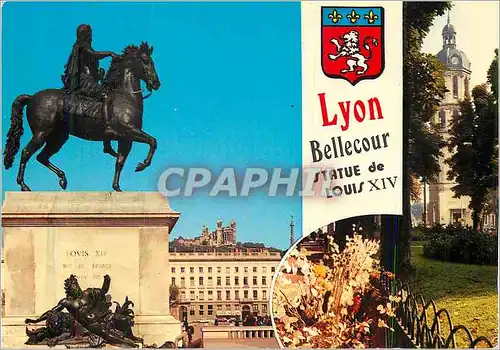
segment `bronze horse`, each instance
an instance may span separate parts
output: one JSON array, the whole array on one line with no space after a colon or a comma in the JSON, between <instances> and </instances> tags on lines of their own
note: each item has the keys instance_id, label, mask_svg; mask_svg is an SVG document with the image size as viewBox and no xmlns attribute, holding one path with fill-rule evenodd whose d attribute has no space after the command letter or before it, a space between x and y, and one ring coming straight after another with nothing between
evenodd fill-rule
<instances>
[{"instance_id":1,"label":"bronze horse","mask_svg":"<svg viewBox=\"0 0 500 350\"><path fill-rule=\"evenodd\" d=\"M145 160L137 165L136 172L141 171L150 165L157 146L156 139L142 130L143 119L143 99L141 81L145 82L148 91L159 90L160 82L152 59L153 47L149 47L147 43L142 43L139 47L131 45L126 47L121 58L112 60L111 65L102 83L109 89L110 116L117 134L111 136L105 133L104 121L97 100L69 93L62 89L50 89L42 90L32 95L19 95L12 104L11 125L7 135L7 140L4 155L4 165L7 170L12 167L14 158L20 147L20 139L23 133L23 109L26 105L28 122L33 136L21 153L17 182L23 191L30 191L24 180L25 168L31 156L43 147L36 159L58 176L61 188L66 189L67 183L65 173L50 161L50 157L58 152L71 135L87 140L104 142L104 151L116 157L115 172L112 186L114 190L121 191L119 183L122 169L134 142L149 144L149 151ZM113 139L119 142L117 153L112 150L110 143Z\"/></svg>"}]
</instances>

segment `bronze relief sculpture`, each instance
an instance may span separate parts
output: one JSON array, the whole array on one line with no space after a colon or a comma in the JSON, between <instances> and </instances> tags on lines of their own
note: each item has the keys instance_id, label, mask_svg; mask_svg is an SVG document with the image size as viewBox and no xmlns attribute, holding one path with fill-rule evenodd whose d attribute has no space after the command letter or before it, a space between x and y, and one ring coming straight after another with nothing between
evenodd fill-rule
<instances>
[{"instance_id":1,"label":"bronze relief sculpture","mask_svg":"<svg viewBox=\"0 0 500 350\"><path fill-rule=\"evenodd\" d=\"M104 276L104 281L101 288L89 288L82 290L75 275L71 275L65 282L65 298L61 299L57 305L36 319L26 319L25 324L36 324L45 321L45 327L32 330L26 328L27 340L25 345L47 345L51 347L60 344L68 345L85 344L91 347L101 347L107 344L125 347L136 347L144 343L142 339L134 336L132 329L134 322L134 311L129 307L134 305L127 297L123 305L116 302L111 303L111 296L107 294L109 290L111 280L109 276ZM115 310L112 312L112 304L116 304Z\"/></svg>"},{"instance_id":2,"label":"bronze relief sculpture","mask_svg":"<svg viewBox=\"0 0 500 350\"><path fill-rule=\"evenodd\" d=\"M139 46L129 45L123 50L121 55L108 51L95 51L92 46L92 28L84 23L77 28L77 38L65 67L65 71L62 77L63 89L44 89L32 95L23 94L17 97L12 104L11 125L7 135L7 140L4 153L4 165L6 169L11 168L15 157L20 147L20 139L23 133L23 110L26 106L27 120L33 136L21 153L21 159L16 181L24 192L30 190L24 179L26 166L33 154L42 149L35 159L57 175L60 187L66 190L67 180L64 172L50 161L50 157L59 151L71 135L87 140L103 142L104 152L116 157L115 172L112 186L114 190L120 191L120 175L133 143L137 142L149 145L149 151L145 159L137 165L136 172L141 171L150 165L157 146L156 139L142 130L143 119L143 99L150 95L143 96L140 81L144 82L149 93L160 88L160 82L152 59L153 47L144 42ZM107 73L99 66L99 60L110 56L113 60ZM113 140L118 141L117 153L112 149L111 144Z\"/></svg>"}]
</instances>

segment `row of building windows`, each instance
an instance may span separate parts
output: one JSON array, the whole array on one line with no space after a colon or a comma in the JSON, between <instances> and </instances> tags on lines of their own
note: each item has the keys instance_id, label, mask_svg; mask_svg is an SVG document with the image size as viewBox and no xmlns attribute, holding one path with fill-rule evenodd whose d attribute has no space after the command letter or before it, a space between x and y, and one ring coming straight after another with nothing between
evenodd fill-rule
<instances>
[{"instance_id":1,"label":"row of building windows","mask_svg":"<svg viewBox=\"0 0 500 350\"><path fill-rule=\"evenodd\" d=\"M198 277L198 287L202 287L205 286L205 281L204 277ZM186 281L185 277L180 277L180 287L182 288L186 287ZM261 276L261 286L267 286L267 276ZM225 280L225 286L231 286L231 277L226 275ZM234 276L234 286L240 286L240 280L239 276ZM252 282L252 286L258 286L258 277L253 275ZM190 276L189 283L189 287L195 287L195 278ZM207 286L213 286L214 282L213 277L209 276L207 282ZM215 286L222 286L222 277L217 277ZM243 277L243 286L249 286L249 277ZM171 277L171 285L177 285L177 281L176 277Z\"/></svg>"},{"instance_id":2,"label":"row of building windows","mask_svg":"<svg viewBox=\"0 0 500 350\"><path fill-rule=\"evenodd\" d=\"M223 294L225 296L225 300L240 300L240 291L236 290L234 292L234 299L232 298L232 294L230 290L226 290L224 294L220 291L216 291L216 300L222 301ZM198 301L205 301L205 291L198 291ZM207 296L207 300L214 300L214 291L208 290L206 294ZM191 290L189 294L190 301L196 301L196 292ZM258 300L258 291L253 289L252 294L252 300ZM263 289L261 296L261 300L267 300L267 291ZM249 290L245 290L243 293L243 299L249 299ZM182 299L186 299L186 291L181 289L180 295Z\"/></svg>"},{"instance_id":3,"label":"row of building windows","mask_svg":"<svg viewBox=\"0 0 500 350\"><path fill-rule=\"evenodd\" d=\"M231 273L231 267L228 266L224 268L226 273ZM267 273L267 267L263 265L262 269L261 269L263 273ZM194 273L195 271L195 267L189 267L189 271L190 273ZM198 267L198 271L199 273L203 273L204 271L204 267ZM240 267L236 266L235 268L234 266L234 272L237 273L240 271ZM186 268L184 267L180 267L180 271L181 273L185 273L186 272ZM213 273L213 269L212 267L208 267L207 269L208 273ZM256 273L258 272L258 268L253 266L252 271L252 272ZM217 273L222 273L222 267L217 267ZM246 273L250 272L249 271L249 267L244 267L243 270ZM172 273L176 273L176 267L172 267L171 270ZM271 272L275 273L275 267L271 267Z\"/></svg>"},{"instance_id":4,"label":"row of building windows","mask_svg":"<svg viewBox=\"0 0 500 350\"><path fill-rule=\"evenodd\" d=\"M214 305L198 305L198 307L196 308L194 306L190 307L190 316L196 316L196 309L198 310L198 316L205 316L205 309L206 311L206 315L210 316L214 315ZM262 314L267 314L268 307L267 304L262 304L261 307ZM257 303L252 306L252 313L259 313L259 308ZM232 305L230 304L225 304L225 311L231 311ZM216 305L217 311L223 311L223 305L218 304L220 305ZM239 310L240 304L234 304L234 310Z\"/></svg>"}]
</instances>

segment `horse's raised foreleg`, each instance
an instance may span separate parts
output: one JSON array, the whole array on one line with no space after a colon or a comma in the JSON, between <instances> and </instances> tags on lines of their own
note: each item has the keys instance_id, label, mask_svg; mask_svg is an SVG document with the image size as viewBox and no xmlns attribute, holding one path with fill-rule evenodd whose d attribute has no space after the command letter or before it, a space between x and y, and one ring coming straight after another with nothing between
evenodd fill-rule
<instances>
[{"instance_id":1,"label":"horse's raised foreleg","mask_svg":"<svg viewBox=\"0 0 500 350\"><path fill-rule=\"evenodd\" d=\"M123 168L125 162L130 152L132 145L132 141L126 140L118 140L118 153L115 166L115 173L113 183L113 189L116 191L121 191L119 183L120 179L121 172Z\"/></svg>"},{"instance_id":2,"label":"horse's raised foreleg","mask_svg":"<svg viewBox=\"0 0 500 350\"><path fill-rule=\"evenodd\" d=\"M139 129L128 129L127 132L126 137L132 141L137 142L144 143L149 145L149 151L145 160L137 165L135 171L138 172L143 170L151 164L151 161L157 147L157 142L155 138L150 135Z\"/></svg>"},{"instance_id":3,"label":"horse's raised foreleg","mask_svg":"<svg viewBox=\"0 0 500 350\"><path fill-rule=\"evenodd\" d=\"M46 140L46 144L42 151L38 154L36 159L59 177L59 184L62 189L66 189L67 185L67 180L64 172L52 163L49 160L51 156L58 152L67 140L69 136L64 130L60 133L55 132L51 134L51 137Z\"/></svg>"},{"instance_id":4,"label":"horse's raised foreleg","mask_svg":"<svg viewBox=\"0 0 500 350\"><path fill-rule=\"evenodd\" d=\"M112 147L111 142L110 140L106 140L104 141L103 142L103 152L109 154L114 157L117 157L118 155L114 150Z\"/></svg>"},{"instance_id":5,"label":"horse's raised foreleg","mask_svg":"<svg viewBox=\"0 0 500 350\"><path fill-rule=\"evenodd\" d=\"M41 148L45 142L46 132L36 132L33 136L27 145L23 150L21 154L21 159L17 178L17 182L21 187L21 191L31 191L24 181L24 176L25 170L27 163L33 154L37 152Z\"/></svg>"}]
</instances>

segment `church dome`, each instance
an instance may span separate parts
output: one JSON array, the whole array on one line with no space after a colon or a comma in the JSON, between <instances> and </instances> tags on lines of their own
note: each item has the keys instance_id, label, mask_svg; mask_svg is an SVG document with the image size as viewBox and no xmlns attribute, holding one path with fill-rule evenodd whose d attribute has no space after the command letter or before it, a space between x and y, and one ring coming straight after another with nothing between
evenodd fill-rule
<instances>
[{"instance_id":1,"label":"church dome","mask_svg":"<svg viewBox=\"0 0 500 350\"><path fill-rule=\"evenodd\" d=\"M471 64L469 59L464 52L453 47L448 47L442 49L437 55L439 60L445 64L447 68L456 69L463 69L470 70Z\"/></svg>"},{"instance_id":2,"label":"church dome","mask_svg":"<svg viewBox=\"0 0 500 350\"><path fill-rule=\"evenodd\" d=\"M450 32L451 33L456 33L455 28L451 23L447 23L443 28L442 33L443 34Z\"/></svg>"},{"instance_id":3,"label":"church dome","mask_svg":"<svg viewBox=\"0 0 500 350\"><path fill-rule=\"evenodd\" d=\"M447 24L443 28L442 33L443 43L443 47L441 51L437 54L438 59L445 64L448 69L453 70L465 70L470 72L471 63L469 59L465 53L456 47L456 31L454 26L450 22L450 18L448 13L448 17Z\"/></svg>"}]
</instances>

